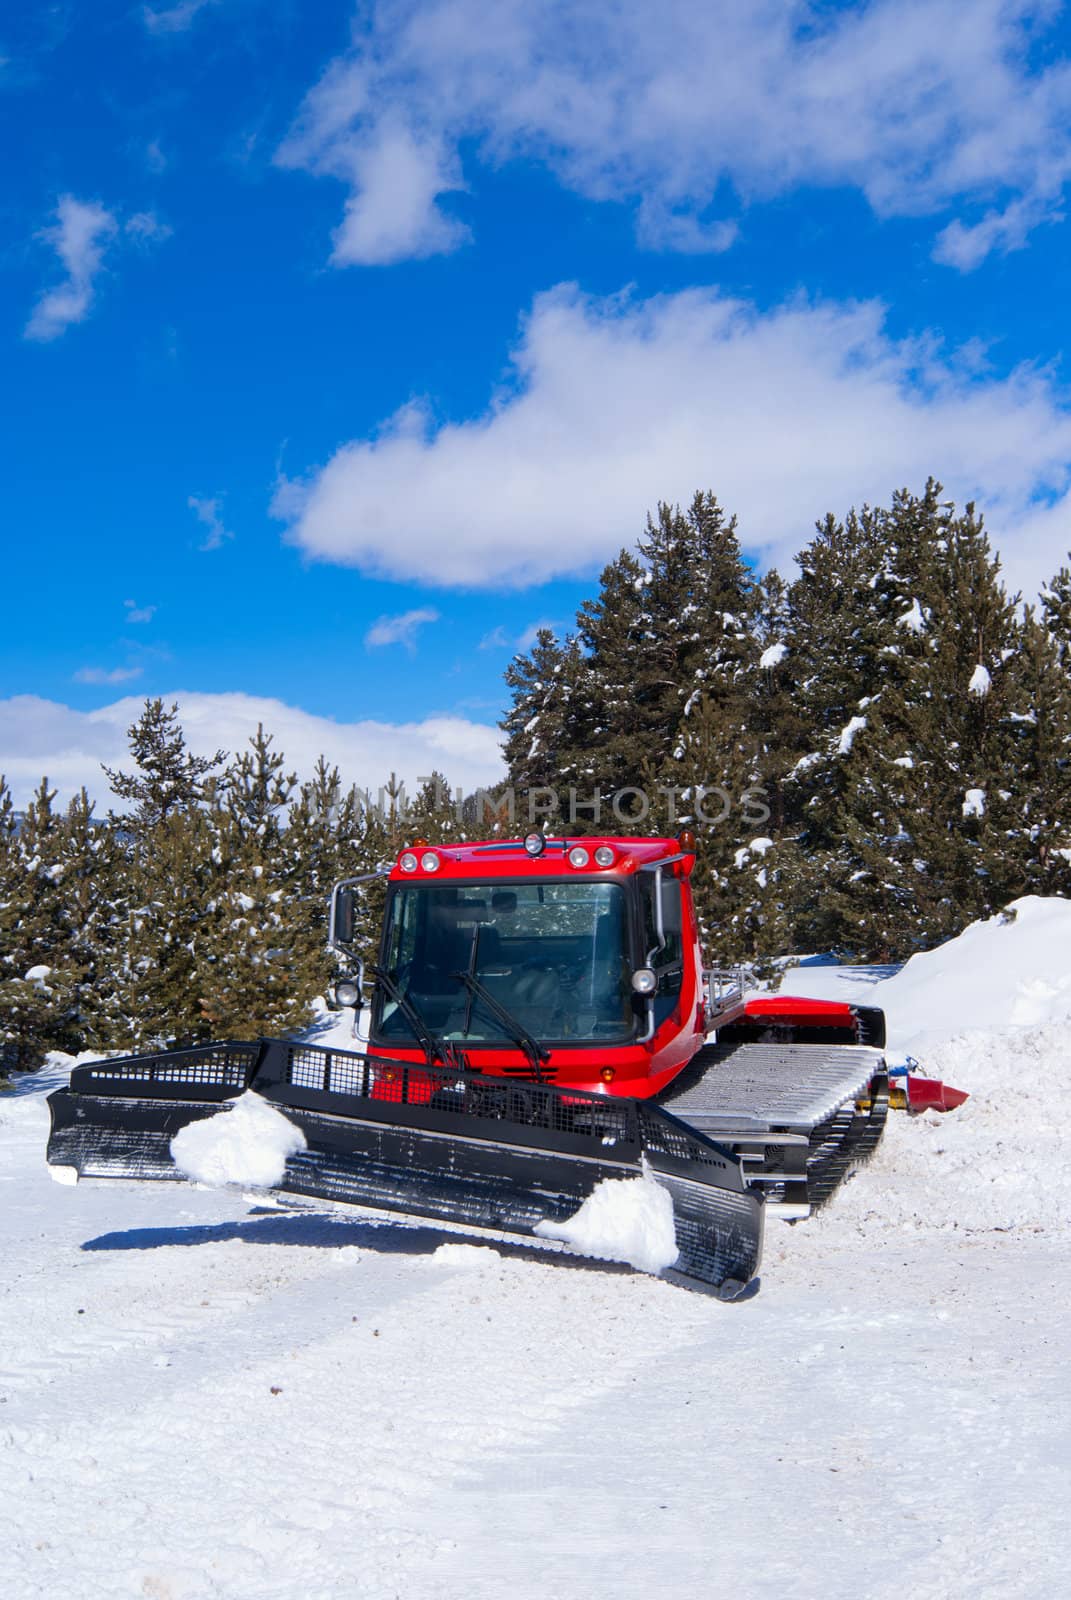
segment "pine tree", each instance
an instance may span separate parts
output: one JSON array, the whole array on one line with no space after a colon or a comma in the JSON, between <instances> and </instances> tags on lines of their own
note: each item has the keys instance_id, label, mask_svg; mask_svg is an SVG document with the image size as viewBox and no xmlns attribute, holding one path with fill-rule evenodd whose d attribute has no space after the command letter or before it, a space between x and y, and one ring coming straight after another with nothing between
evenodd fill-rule
<instances>
[{"instance_id":1,"label":"pine tree","mask_svg":"<svg viewBox=\"0 0 1071 1600\"><path fill-rule=\"evenodd\" d=\"M924 606L928 572L950 508L941 506L939 485L931 480L920 498L899 491L888 510L866 506L839 522L829 515L819 524L816 538L800 558L801 576L788 596L793 620L790 655L797 678L802 751L790 773L786 789L790 841L780 853L794 911L796 948L841 950L844 954L886 956L901 941L904 924L915 921L910 837L901 820L911 807L905 796L912 759L897 719L888 717L892 701L901 696L913 662L925 652L932 615Z\"/></svg>"},{"instance_id":2,"label":"pine tree","mask_svg":"<svg viewBox=\"0 0 1071 1600\"><path fill-rule=\"evenodd\" d=\"M38 1066L49 1049L77 1049L75 979L65 924L59 862L59 821L52 805L56 795L45 778L39 786L20 824L16 821L6 785L0 778L0 1046L6 1068L20 1070Z\"/></svg>"},{"instance_id":3,"label":"pine tree","mask_svg":"<svg viewBox=\"0 0 1071 1600\"><path fill-rule=\"evenodd\" d=\"M1012 860L1013 892L1071 896L1071 677L1061 639L1038 620L1032 607L1026 607L1020 631L1018 649L1007 665L1009 714L1008 765L1004 782L1007 798L1001 807L1008 822L1006 849Z\"/></svg>"},{"instance_id":4,"label":"pine tree","mask_svg":"<svg viewBox=\"0 0 1071 1600\"><path fill-rule=\"evenodd\" d=\"M577 634L560 643L549 631L541 635L531 656L517 658L506 674L514 702L504 722L511 782L523 791L540 784L560 795L564 814L559 824L572 832L643 831L673 827L696 810L696 790L734 785L738 772L753 777L755 740L747 738L747 676L757 665L758 586L741 557L734 519L727 517L712 494L697 493L686 511L661 503L634 551L624 550L602 571L598 594L582 604L577 615Z\"/></svg>"},{"instance_id":5,"label":"pine tree","mask_svg":"<svg viewBox=\"0 0 1071 1600\"><path fill-rule=\"evenodd\" d=\"M260 724L247 749L230 764L208 808L206 822L213 839L212 860L215 868L198 948L197 988L200 1005L214 1037L245 1037L288 1033L311 1021L310 1005L315 977L295 959L309 948L298 926L303 904L289 899L290 875L282 834L282 820L296 784L296 776L285 771L285 757L272 749L272 739Z\"/></svg>"},{"instance_id":6,"label":"pine tree","mask_svg":"<svg viewBox=\"0 0 1071 1600\"><path fill-rule=\"evenodd\" d=\"M710 493L697 493L686 511L660 502L655 519L649 516L636 556L626 551L603 572L598 598L580 607L578 629L589 660L597 777L605 791L642 786L645 774L661 774L667 786L679 783L691 791L698 781L715 787L731 776L724 765L743 730L743 676L757 661L758 590L753 575L742 560L735 524ZM690 746L707 743L689 736L689 719L701 717L721 727L726 760L700 774L686 758Z\"/></svg>"},{"instance_id":7,"label":"pine tree","mask_svg":"<svg viewBox=\"0 0 1071 1600\"><path fill-rule=\"evenodd\" d=\"M118 797L135 803L130 813L108 819L123 847L120 865L121 886L115 900L116 962L102 1010L111 1019L109 1044L116 1050L200 1042L212 1036L212 1023L200 997L204 916L219 865L211 859L215 841L206 819L205 803L218 804L219 784L213 773L223 759L222 751L207 759L190 755L174 704L167 712L160 700L148 700L141 718L127 731L136 771L128 774L104 768Z\"/></svg>"},{"instance_id":8,"label":"pine tree","mask_svg":"<svg viewBox=\"0 0 1071 1600\"><path fill-rule=\"evenodd\" d=\"M506 736L504 751L512 785L525 792L545 788L557 793L562 786L578 782L577 761L584 762L593 738L584 697L588 670L577 638L570 634L560 643L550 629L540 628L530 653L514 656L504 676L513 701L501 724ZM528 820L526 812L521 823L522 831Z\"/></svg>"},{"instance_id":9,"label":"pine tree","mask_svg":"<svg viewBox=\"0 0 1071 1600\"><path fill-rule=\"evenodd\" d=\"M1065 564L1041 593L1042 621L1055 643L1060 664L1071 674L1071 565Z\"/></svg>"},{"instance_id":10,"label":"pine tree","mask_svg":"<svg viewBox=\"0 0 1071 1600\"><path fill-rule=\"evenodd\" d=\"M969 504L960 515L932 479L920 497L901 490L888 510L865 511L842 526L851 542L851 579L836 598L842 619L825 671L815 656L806 664L800 699L827 714L826 732L797 766L799 831L795 843L796 934L802 948L833 948L864 956L902 956L941 940L1003 903L1017 882L1009 812L1009 711L1005 665L1017 648L1014 601L1004 592L981 520ZM819 533L825 551L842 538L842 527L830 521ZM821 894L807 898L806 874L821 882Z\"/></svg>"},{"instance_id":11,"label":"pine tree","mask_svg":"<svg viewBox=\"0 0 1071 1600\"><path fill-rule=\"evenodd\" d=\"M61 821L58 844L57 880L62 893L62 913L66 934L66 964L69 970L79 1049L106 1048L114 1036L116 1020L112 1007L114 996L113 976L122 959L122 918L116 904L120 893L119 865L123 856L115 829L95 819L94 806L84 787L71 800Z\"/></svg>"},{"instance_id":12,"label":"pine tree","mask_svg":"<svg viewBox=\"0 0 1071 1600\"><path fill-rule=\"evenodd\" d=\"M218 750L213 757L198 757L189 753L179 719L177 702L165 711L162 699L146 699L142 716L128 730L129 749L137 770L129 774L103 767L113 791L120 799L136 802L127 820L128 829L137 837L147 837L166 824L173 813L189 811L204 798L205 781L225 759L225 752Z\"/></svg>"}]
</instances>

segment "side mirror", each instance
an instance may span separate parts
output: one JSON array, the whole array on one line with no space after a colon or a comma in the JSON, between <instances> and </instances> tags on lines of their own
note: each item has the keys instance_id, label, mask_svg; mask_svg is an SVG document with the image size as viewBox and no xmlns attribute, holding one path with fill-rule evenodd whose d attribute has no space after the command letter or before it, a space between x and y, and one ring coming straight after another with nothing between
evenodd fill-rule
<instances>
[{"instance_id":1,"label":"side mirror","mask_svg":"<svg viewBox=\"0 0 1071 1600\"><path fill-rule=\"evenodd\" d=\"M353 944L355 929L355 895L352 888L343 887L337 890L334 903L333 934L334 942L344 945Z\"/></svg>"}]
</instances>

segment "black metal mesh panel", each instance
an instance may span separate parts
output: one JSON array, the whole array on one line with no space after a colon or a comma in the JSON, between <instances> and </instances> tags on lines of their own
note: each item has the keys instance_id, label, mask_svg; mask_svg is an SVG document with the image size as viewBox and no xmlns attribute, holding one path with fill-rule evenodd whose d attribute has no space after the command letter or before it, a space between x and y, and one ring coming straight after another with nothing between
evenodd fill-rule
<instances>
[{"instance_id":1,"label":"black metal mesh panel","mask_svg":"<svg viewBox=\"0 0 1071 1600\"><path fill-rule=\"evenodd\" d=\"M717 1167L724 1166L724 1154L710 1150L704 1142L690 1133L687 1129L661 1115L654 1114L646 1107L641 1104L638 1108L644 1150L653 1155L661 1155L679 1160Z\"/></svg>"},{"instance_id":2,"label":"black metal mesh panel","mask_svg":"<svg viewBox=\"0 0 1071 1600\"><path fill-rule=\"evenodd\" d=\"M250 1043L207 1046L93 1063L74 1070L72 1084L76 1077L88 1088L93 1085L114 1090L118 1084L163 1083L201 1087L231 1088L240 1093L245 1088L257 1061L258 1047Z\"/></svg>"},{"instance_id":3,"label":"black metal mesh panel","mask_svg":"<svg viewBox=\"0 0 1071 1600\"><path fill-rule=\"evenodd\" d=\"M317 1047L290 1047L287 1080L296 1086L359 1097L365 1095L367 1084L367 1058L351 1052L343 1052Z\"/></svg>"},{"instance_id":4,"label":"black metal mesh panel","mask_svg":"<svg viewBox=\"0 0 1071 1600\"><path fill-rule=\"evenodd\" d=\"M496 1078L448 1067L413 1064L313 1046L289 1046L285 1080L294 1086L385 1104L416 1106L487 1122L507 1122L584 1137L601 1147L636 1138L635 1112L632 1103L515 1079Z\"/></svg>"}]
</instances>

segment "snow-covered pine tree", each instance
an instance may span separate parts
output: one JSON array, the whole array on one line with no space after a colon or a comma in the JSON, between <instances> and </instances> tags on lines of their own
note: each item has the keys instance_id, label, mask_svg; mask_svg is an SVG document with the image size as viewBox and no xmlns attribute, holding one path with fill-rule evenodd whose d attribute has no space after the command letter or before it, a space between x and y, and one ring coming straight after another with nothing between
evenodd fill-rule
<instances>
[{"instance_id":1,"label":"snow-covered pine tree","mask_svg":"<svg viewBox=\"0 0 1071 1600\"><path fill-rule=\"evenodd\" d=\"M0 1066L21 1070L38 1066L49 1049L77 1050L76 981L60 879L60 821L54 809L55 792L43 778L21 821L16 821L6 785L0 778L0 1053Z\"/></svg>"},{"instance_id":2,"label":"snow-covered pine tree","mask_svg":"<svg viewBox=\"0 0 1071 1600\"><path fill-rule=\"evenodd\" d=\"M1071 658L1065 653L1067 642L1038 619L1032 606L1024 611L1016 653L1005 665L1010 732L1004 810L1014 815L1006 834L1006 850L1012 859L1010 873L1015 894L1030 893L1071 896Z\"/></svg>"},{"instance_id":3,"label":"snow-covered pine tree","mask_svg":"<svg viewBox=\"0 0 1071 1600\"><path fill-rule=\"evenodd\" d=\"M161 698L146 700L142 715L128 730L129 751L137 770L130 774L103 767L113 791L119 798L133 802L134 810L123 820L133 837L147 839L176 812L188 811L203 799L205 781L225 761L226 753L220 749L211 757L197 757L188 750L176 703L166 710Z\"/></svg>"},{"instance_id":4,"label":"snow-covered pine tree","mask_svg":"<svg viewBox=\"0 0 1071 1600\"><path fill-rule=\"evenodd\" d=\"M779 752L784 776L776 786L781 814L775 849L764 857L767 872L776 876L785 912L789 947L800 949L837 949L846 942L845 900L851 900L858 865L844 847L848 798L855 781L849 768L863 766L868 710L891 667L884 646L895 642L876 596L886 557L880 514L866 506L840 520L829 514L817 524L815 536L798 557L800 576L789 587L781 640L785 649L776 669L783 675L767 744Z\"/></svg>"},{"instance_id":5,"label":"snow-covered pine tree","mask_svg":"<svg viewBox=\"0 0 1071 1600\"><path fill-rule=\"evenodd\" d=\"M306 1000L327 993L337 962L328 949L328 902L333 885L341 878L362 870L356 864L364 827L363 802L358 790L344 788L338 769L319 756L312 778L302 782L291 800L280 844L283 857L293 969L304 984Z\"/></svg>"},{"instance_id":6,"label":"snow-covered pine tree","mask_svg":"<svg viewBox=\"0 0 1071 1600\"><path fill-rule=\"evenodd\" d=\"M742 560L734 518L727 516L712 493L697 492L686 510L661 502L638 543L638 556L626 551L603 572L598 598L583 605L578 615L579 634L588 654L594 714L595 776L605 792L644 786L644 774L661 774L666 785L731 787L734 748L745 725L743 679L756 660L757 587L752 573ZM703 738L690 736L688 723L699 718L707 724ZM687 754L690 745L701 750L702 773ZM637 823L650 827L652 814Z\"/></svg>"},{"instance_id":7,"label":"snow-covered pine tree","mask_svg":"<svg viewBox=\"0 0 1071 1600\"><path fill-rule=\"evenodd\" d=\"M117 867L122 859L121 843L115 829L95 818L95 807L84 787L71 799L60 823L57 866L63 916L67 932L68 965L73 985L73 1005L81 1048L106 1048L116 1034L112 977L122 959L122 920L116 904L120 889Z\"/></svg>"},{"instance_id":8,"label":"snow-covered pine tree","mask_svg":"<svg viewBox=\"0 0 1071 1600\"><path fill-rule=\"evenodd\" d=\"M198 950L196 980L199 1003L214 1037L243 1037L289 1033L311 1020L310 1003L319 987L321 961L314 959L314 945L301 925L312 914L309 902L291 897L292 878L283 836L283 820L297 781L295 774L285 772L285 756L272 748L272 738L260 724L247 749L232 760L210 802L206 821L212 837L213 873Z\"/></svg>"},{"instance_id":9,"label":"snow-covered pine tree","mask_svg":"<svg viewBox=\"0 0 1071 1600\"><path fill-rule=\"evenodd\" d=\"M1065 564L1041 592L1041 620L1055 642L1060 662L1067 671L1071 674L1071 565Z\"/></svg>"},{"instance_id":10,"label":"snow-covered pine tree","mask_svg":"<svg viewBox=\"0 0 1071 1600\"><path fill-rule=\"evenodd\" d=\"M1020 643L1014 597L1008 597L981 518L969 502L961 514L944 502L896 553L902 566L908 551L918 570L916 603L926 619L904 648L902 678L885 693L879 706L882 734L873 751L880 834L894 827L897 847L880 883L893 886L904 924L897 954L932 945L958 932L971 921L997 910L1018 891L1012 796L1015 786L1009 670Z\"/></svg>"},{"instance_id":11,"label":"snow-covered pine tree","mask_svg":"<svg viewBox=\"0 0 1071 1600\"><path fill-rule=\"evenodd\" d=\"M511 784L520 792L546 787L554 791L577 781L577 754L583 759L591 741L585 696L588 669L577 638L569 634L560 642L549 628L540 628L530 652L517 654L506 669L505 679L513 700L500 725L506 735L504 749ZM521 830L527 824L527 815L522 801Z\"/></svg>"},{"instance_id":12,"label":"snow-covered pine tree","mask_svg":"<svg viewBox=\"0 0 1071 1600\"><path fill-rule=\"evenodd\" d=\"M162 701L149 699L139 720L127 731L135 770L128 773L105 768L115 795L132 803L131 812L108 818L122 849L119 887L115 901L119 950L106 1008L113 1021L112 1048L159 1047L202 1040L212 1036L212 1024L199 996L204 914L218 868L211 859L214 840L205 816L206 798L218 795L218 784L213 774L225 756L197 757L188 751L175 704L165 710Z\"/></svg>"},{"instance_id":13,"label":"snow-covered pine tree","mask_svg":"<svg viewBox=\"0 0 1071 1600\"><path fill-rule=\"evenodd\" d=\"M432 774L414 797L403 782L394 771L375 792L353 790L342 809L342 832L340 836L340 877L375 875L358 887L355 952L368 966L377 959L386 901L386 875L403 846L422 836L433 842L453 835L458 826L449 803L446 781L441 774Z\"/></svg>"},{"instance_id":14,"label":"snow-covered pine tree","mask_svg":"<svg viewBox=\"0 0 1071 1600\"><path fill-rule=\"evenodd\" d=\"M756 824L741 815L743 791L758 780L766 730L752 728L761 652L758 584L740 553L735 520L725 513L712 493L697 492L686 510L661 502L634 551L624 550L602 572L597 595L582 604L577 615L577 636L561 644L546 631L531 656L518 658L506 674L514 701L505 721L510 780L520 788L541 784L560 793L566 814L569 787L576 791L577 811L569 831L656 832L693 824L704 836L696 887L710 917L717 913L714 884L725 887L727 870L743 840L755 836ZM709 808L701 803L700 789L713 795ZM598 792L602 815L589 808ZM721 793L731 795L725 816Z\"/></svg>"},{"instance_id":15,"label":"snow-covered pine tree","mask_svg":"<svg viewBox=\"0 0 1071 1600\"><path fill-rule=\"evenodd\" d=\"M652 717L640 700L645 659L650 649L653 631L643 595L650 576L634 553L623 548L616 559L602 570L598 594L581 605L576 616L579 642L584 658L584 672L566 707L561 776L575 787L579 802L592 801L597 789L607 801L616 791L635 784L641 761L659 761L665 752L666 734L660 736L656 749L643 739ZM578 831L607 831L609 824L585 809Z\"/></svg>"},{"instance_id":16,"label":"snow-covered pine tree","mask_svg":"<svg viewBox=\"0 0 1071 1600\"><path fill-rule=\"evenodd\" d=\"M803 947L816 944L866 956L902 956L941 940L1004 902L1016 883L1008 804L1011 788L1006 664L1018 647L1014 603L1005 592L981 521L970 504L959 514L932 479L920 497L901 490L889 508L860 516L874 570L855 594L860 609L852 644L866 649L853 660L857 700L846 704L838 681L843 727L798 768L801 792L800 871L817 870L823 889L809 910L804 901L796 931ZM839 664L826 676L844 682Z\"/></svg>"}]
</instances>

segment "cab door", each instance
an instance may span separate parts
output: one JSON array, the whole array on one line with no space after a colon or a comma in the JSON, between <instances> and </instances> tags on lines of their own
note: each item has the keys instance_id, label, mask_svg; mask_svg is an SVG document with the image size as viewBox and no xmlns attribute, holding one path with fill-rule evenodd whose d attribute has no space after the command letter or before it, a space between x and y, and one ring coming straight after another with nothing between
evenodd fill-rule
<instances>
[{"instance_id":1,"label":"cab door","mask_svg":"<svg viewBox=\"0 0 1071 1600\"><path fill-rule=\"evenodd\" d=\"M683 882L667 873L645 872L642 881L645 959L656 975L657 983L654 995L654 1027L656 1032L672 1015L679 1006L684 982L684 937Z\"/></svg>"}]
</instances>

